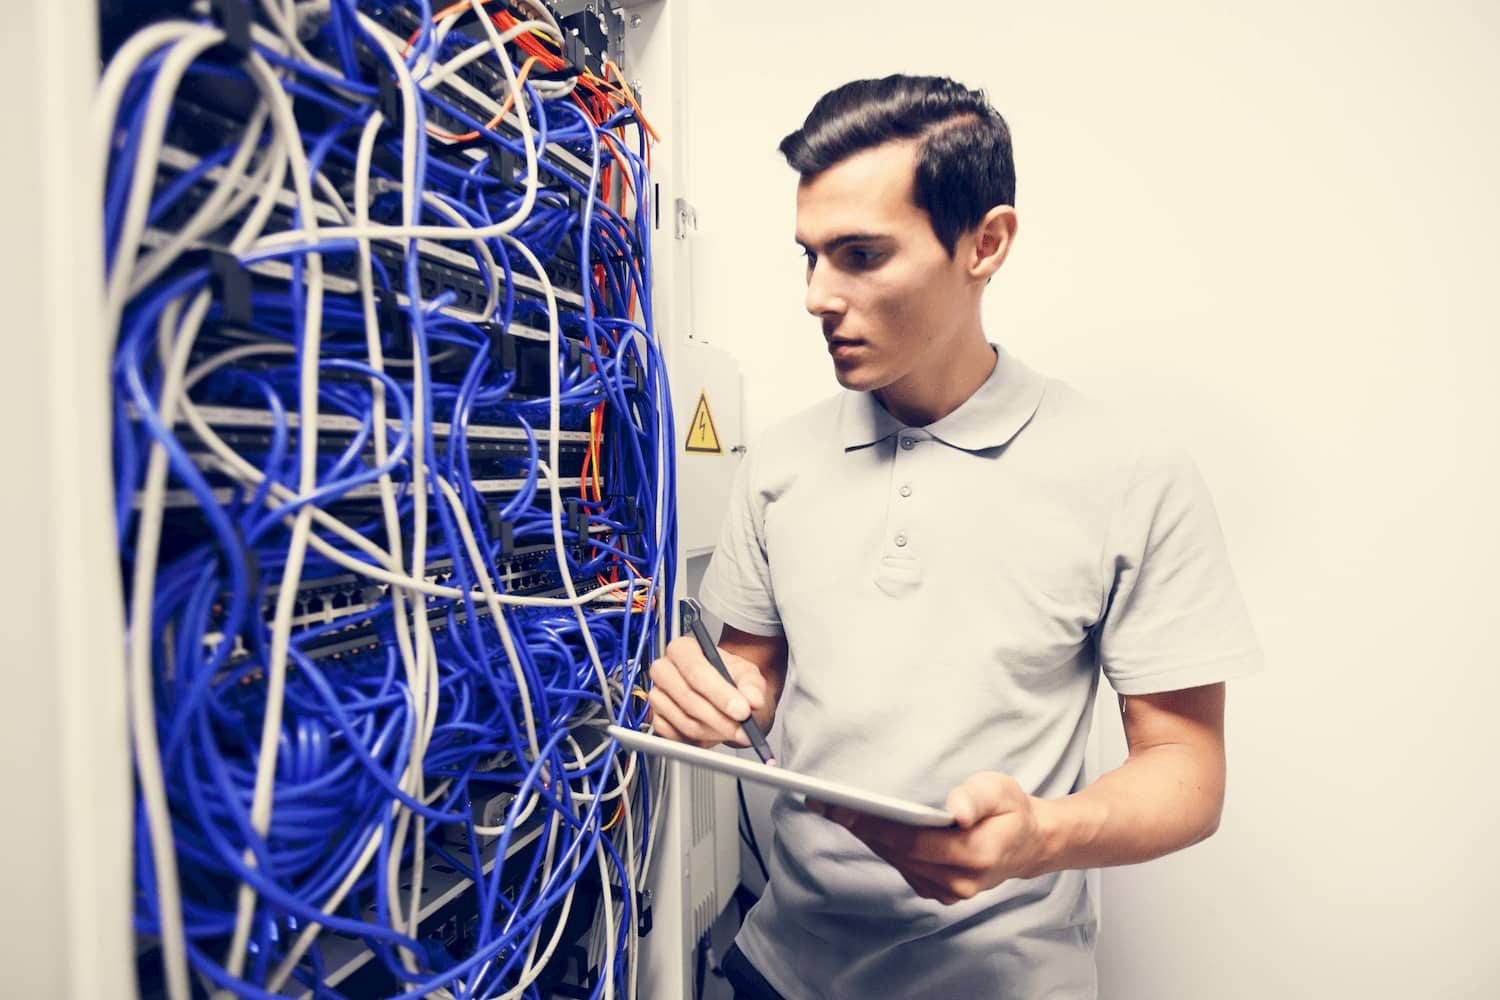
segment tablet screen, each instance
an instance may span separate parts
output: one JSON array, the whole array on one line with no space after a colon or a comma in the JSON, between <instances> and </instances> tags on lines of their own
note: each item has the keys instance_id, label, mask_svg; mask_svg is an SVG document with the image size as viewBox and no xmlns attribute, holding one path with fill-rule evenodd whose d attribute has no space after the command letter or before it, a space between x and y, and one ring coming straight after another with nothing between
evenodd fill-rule
<instances>
[{"instance_id":1,"label":"tablet screen","mask_svg":"<svg viewBox=\"0 0 1500 1000\"><path fill-rule=\"evenodd\" d=\"M865 790L850 785L825 780L738 757L721 751L704 749L613 725L607 727L608 734L626 748L680 761L692 766L705 768L830 804L841 806L909 825L929 827L945 827L954 825L954 818L944 810Z\"/></svg>"}]
</instances>

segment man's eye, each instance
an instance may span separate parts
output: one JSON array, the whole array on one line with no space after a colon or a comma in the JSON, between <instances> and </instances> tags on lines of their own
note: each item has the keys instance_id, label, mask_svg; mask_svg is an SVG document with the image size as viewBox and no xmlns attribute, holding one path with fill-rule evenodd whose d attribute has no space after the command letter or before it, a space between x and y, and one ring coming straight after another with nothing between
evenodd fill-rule
<instances>
[{"instance_id":1,"label":"man's eye","mask_svg":"<svg viewBox=\"0 0 1500 1000\"><path fill-rule=\"evenodd\" d=\"M867 269L877 266L883 259L883 254L879 251L871 249L851 248L846 252L846 259L852 267L859 269Z\"/></svg>"}]
</instances>

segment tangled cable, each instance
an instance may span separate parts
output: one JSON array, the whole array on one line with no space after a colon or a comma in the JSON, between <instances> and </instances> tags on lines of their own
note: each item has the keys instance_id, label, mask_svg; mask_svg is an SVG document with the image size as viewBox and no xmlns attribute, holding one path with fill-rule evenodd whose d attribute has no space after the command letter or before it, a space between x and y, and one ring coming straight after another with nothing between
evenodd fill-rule
<instances>
[{"instance_id":1,"label":"tangled cable","mask_svg":"<svg viewBox=\"0 0 1500 1000\"><path fill-rule=\"evenodd\" d=\"M127 606L127 669L136 780L136 928L159 948L162 994L267 997L364 995L534 998L572 962L597 996L633 995L638 890L647 876L660 775L601 735L605 723L642 724L641 684L675 566L671 410L651 313L649 125L611 62L600 75L567 64L563 32L543 4L468 0L436 12L426 5L214 1L212 18L148 23L118 46L101 78L92 125L104 211L107 321L113 352L116 517ZM579 912L597 932L572 960Z\"/></svg>"}]
</instances>

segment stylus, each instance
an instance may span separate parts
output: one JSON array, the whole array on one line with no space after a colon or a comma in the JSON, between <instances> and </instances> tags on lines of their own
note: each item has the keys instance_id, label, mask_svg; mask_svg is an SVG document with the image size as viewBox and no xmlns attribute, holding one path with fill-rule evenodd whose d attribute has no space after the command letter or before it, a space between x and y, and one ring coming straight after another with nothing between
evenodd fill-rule
<instances>
[{"instance_id":1,"label":"stylus","mask_svg":"<svg viewBox=\"0 0 1500 1000\"><path fill-rule=\"evenodd\" d=\"M734 681L702 623L702 608L693 598L686 598L680 602L681 627L683 631L692 631L705 657L725 680L734 685ZM764 736L754 718L750 716L743 721L742 727L751 744L763 762L768 765L775 765L776 760Z\"/></svg>"}]
</instances>

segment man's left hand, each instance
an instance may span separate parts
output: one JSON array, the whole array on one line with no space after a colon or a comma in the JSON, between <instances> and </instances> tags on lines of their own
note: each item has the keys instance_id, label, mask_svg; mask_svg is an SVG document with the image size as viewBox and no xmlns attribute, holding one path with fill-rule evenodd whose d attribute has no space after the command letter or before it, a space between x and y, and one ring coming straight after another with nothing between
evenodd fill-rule
<instances>
[{"instance_id":1,"label":"man's left hand","mask_svg":"<svg viewBox=\"0 0 1500 1000\"><path fill-rule=\"evenodd\" d=\"M1038 812L1047 804L1026 794L1010 775L986 771L970 777L948 795L946 808L955 818L957 827L940 829L914 827L856 811L809 800L808 808L843 826L899 872L918 895L951 905L1010 879L1035 877L1045 872L1046 851Z\"/></svg>"}]
</instances>

